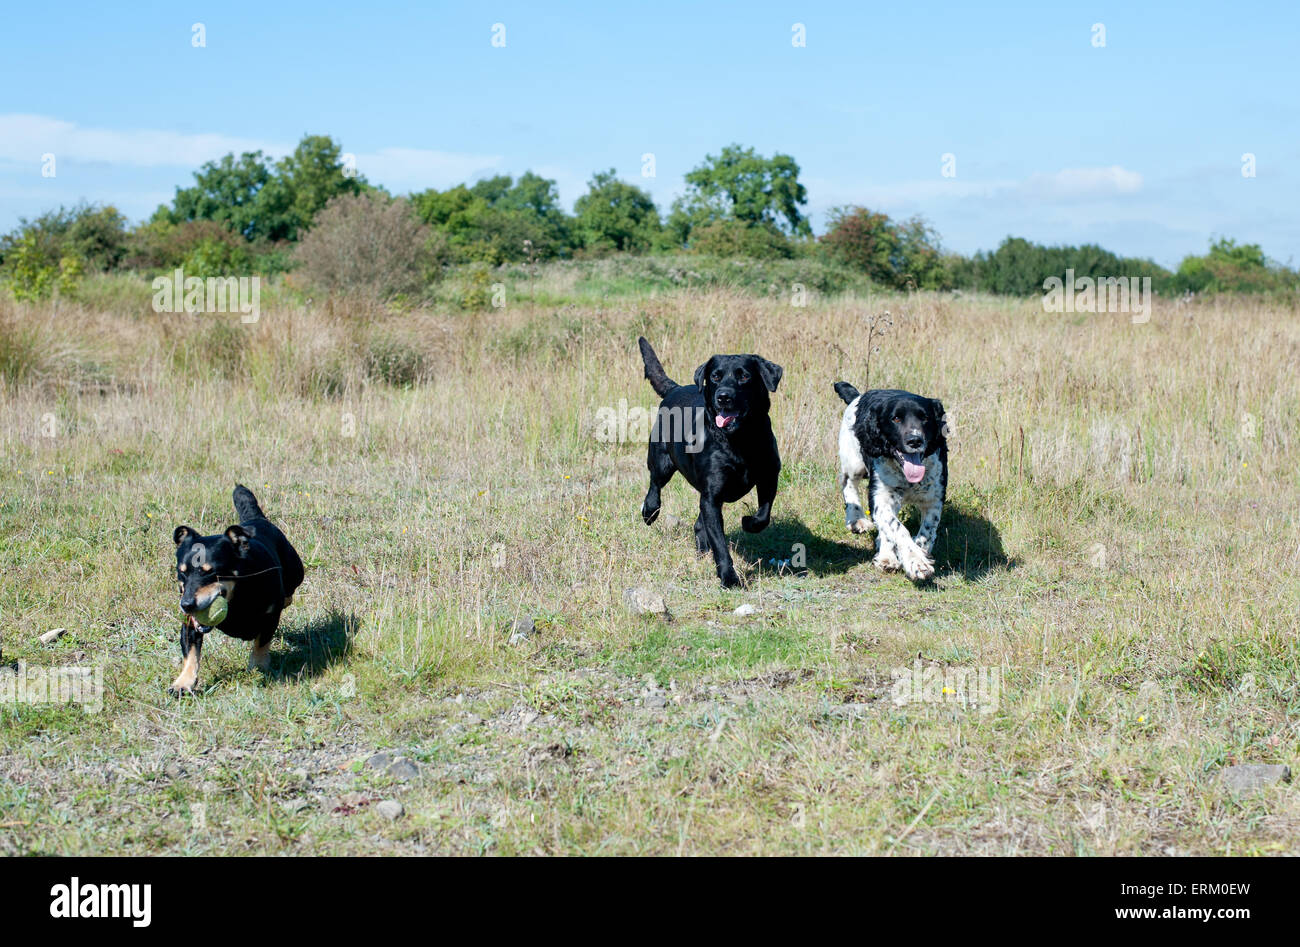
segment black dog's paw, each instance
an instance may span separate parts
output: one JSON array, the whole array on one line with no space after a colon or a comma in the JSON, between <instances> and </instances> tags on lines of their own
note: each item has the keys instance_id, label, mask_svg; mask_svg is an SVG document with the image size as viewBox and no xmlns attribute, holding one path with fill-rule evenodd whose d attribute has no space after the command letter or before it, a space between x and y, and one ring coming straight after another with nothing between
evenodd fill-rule
<instances>
[{"instance_id":1,"label":"black dog's paw","mask_svg":"<svg viewBox=\"0 0 1300 947\"><path fill-rule=\"evenodd\" d=\"M724 587L728 588L732 588L742 585L741 580L734 570L730 570L720 574L720 579Z\"/></svg>"},{"instance_id":2,"label":"black dog's paw","mask_svg":"<svg viewBox=\"0 0 1300 947\"><path fill-rule=\"evenodd\" d=\"M742 517L742 527L746 532L753 533L758 533L765 529L770 523L770 519L760 519L747 515Z\"/></svg>"},{"instance_id":3,"label":"black dog's paw","mask_svg":"<svg viewBox=\"0 0 1300 947\"><path fill-rule=\"evenodd\" d=\"M661 508L657 507L652 510L647 511L643 505L641 513L644 523L647 525L652 525L657 519L660 513Z\"/></svg>"}]
</instances>

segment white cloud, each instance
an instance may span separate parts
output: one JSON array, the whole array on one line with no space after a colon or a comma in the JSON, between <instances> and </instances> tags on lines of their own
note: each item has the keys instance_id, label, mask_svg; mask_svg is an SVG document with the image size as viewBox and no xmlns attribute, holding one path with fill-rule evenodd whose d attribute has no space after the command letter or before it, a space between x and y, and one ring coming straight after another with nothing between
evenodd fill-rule
<instances>
[{"instance_id":1,"label":"white cloud","mask_svg":"<svg viewBox=\"0 0 1300 947\"><path fill-rule=\"evenodd\" d=\"M176 166L196 168L203 163L230 153L261 150L277 157L292 149L280 144L218 134L193 134L173 131L151 130L121 131L81 127L74 123L44 116L24 114L2 114L0 118L0 158L16 161L39 163L42 154L52 153L60 160L145 167Z\"/></svg>"},{"instance_id":2,"label":"white cloud","mask_svg":"<svg viewBox=\"0 0 1300 947\"><path fill-rule=\"evenodd\" d=\"M52 153L60 161L139 167L178 167L190 170L230 153L238 154L259 150L274 159L292 152L292 144L210 133L197 134L174 131L139 129L123 131L83 127L74 123L45 116L25 114L0 114L0 159L37 167L43 154ZM356 155L358 171L371 181L396 193L429 187L448 187L499 167L503 160L500 155L479 155L394 147Z\"/></svg>"},{"instance_id":3,"label":"white cloud","mask_svg":"<svg viewBox=\"0 0 1300 947\"><path fill-rule=\"evenodd\" d=\"M1100 198L1133 194L1141 190L1144 180L1140 173L1128 170L1117 165L1106 167L1091 167L1063 169L1052 174L1034 174L1020 186L1027 196L1051 200L1067 200Z\"/></svg>"}]
</instances>

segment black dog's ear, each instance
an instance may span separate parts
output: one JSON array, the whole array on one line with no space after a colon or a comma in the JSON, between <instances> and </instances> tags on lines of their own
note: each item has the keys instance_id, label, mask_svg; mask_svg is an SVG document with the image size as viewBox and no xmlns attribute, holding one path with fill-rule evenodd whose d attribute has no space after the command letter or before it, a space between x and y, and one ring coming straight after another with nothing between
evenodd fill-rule
<instances>
[{"instance_id":1,"label":"black dog's ear","mask_svg":"<svg viewBox=\"0 0 1300 947\"><path fill-rule=\"evenodd\" d=\"M758 367L761 376L768 391L775 392L783 376L783 367L760 356L752 356Z\"/></svg>"},{"instance_id":2,"label":"black dog's ear","mask_svg":"<svg viewBox=\"0 0 1300 947\"><path fill-rule=\"evenodd\" d=\"M176 527L173 534L173 541L178 547L187 536L195 536L197 535L193 529L185 525L181 525Z\"/></svg>"},{"instance_id":3,"label":"black dog's ear","mask_svg":"<svg viewBox=\"0 0 1300 947\"><path fill-rule=\"evenodd\" d=\"M892 448L887 433L892 428L891 419L887 415L891 406L888 401L878 399L868 405L866 410L859 409L859 439L864 454L868 457L886 457L891 454Z\"/></svg>"},{"instance_id":4,"label":"black dog's ear","mask_svg":"<svg viewBox=\"0 0 1300 947\"><path fill-rule=\"evenodd\" d=\"M247 555L249 544L249 535L243 527L238 525L233 525L226 530L225 535L228 540L234 544L238 553L241 557Z\"/></svg>"},{"instance_id":5,"label":"black dog's ear","mask_svg":"<svg viewBox=\"0 0 1300 947\"><path fill-rule=\"evenodd\" d=\"M697 388L702 392L704 388L704 382L714 362L714 357L711 356L709 360L697 368L694 377L694 381Z\"/></svg>"}]
</instances>

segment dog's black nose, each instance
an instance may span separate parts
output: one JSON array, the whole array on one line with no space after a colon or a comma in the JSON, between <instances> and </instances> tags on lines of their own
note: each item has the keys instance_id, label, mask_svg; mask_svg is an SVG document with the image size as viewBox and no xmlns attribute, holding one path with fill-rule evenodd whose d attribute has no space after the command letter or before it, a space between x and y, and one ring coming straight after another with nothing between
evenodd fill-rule
<instances>
[{"instance_id":1,"label":"dog's black nose","mask_svg":"<svg viewBox=\"0 0 1300 947\"><path fill-rule=\"evenodd\" d=\"M727 408L734 406L734 396L730 391L720 390L715 395L715 401L720 407Z\"/></svg>"},{"instance_id":2,"label":"dog's black nose","mask_svg":"<svg viewBox=\"0 0 1300 947\"><path fill-rule=\"evenodd\" d=\"M195 609L196 603L196 599L191 595L186 595L181 598L180 605L183 611L191 611Z\"/></svg>"},{"instance_id":3,"label":"dog's black nose","mask_svg":"<svg viewBox=\"0 0 1300 947\"><path fill-rule=\"evenodd\" d=\"M920 434L910 434L904 438L904 445L909 452L917 452L922 450L925 445L924 437Z\"/></svg>"}]
</instances>

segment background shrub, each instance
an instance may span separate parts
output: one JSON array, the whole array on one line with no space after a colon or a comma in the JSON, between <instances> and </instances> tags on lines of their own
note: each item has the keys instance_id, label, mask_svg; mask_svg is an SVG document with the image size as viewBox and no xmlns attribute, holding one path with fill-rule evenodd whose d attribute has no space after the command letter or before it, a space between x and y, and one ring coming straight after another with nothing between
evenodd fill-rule
<instances>
[{"instance_id":1,"label":"background shrub","mask_svg":"<svg viewBox=\"0 0 1300 947\"><path fill-rule=\"evenodd\" d=\"M832 260L858 268L879 285L902 289L946 289L953 281L940 249L938 234L919 217L895 223L886 215L858 206L831 209L829 216L829 230L820 240Z\"/></svg>"},{"instance_id":2,"label":"background shrub","mask_svg":"<svg viewBox=\"0 0 1300 947\"><path fill-rule=\"evenodd\" d=\"M993 253L977 253L972 261L976 280L976 288L998 294L1021 296L1042 295L1044 281L1052 276L1065 281L1067 270L1073 270L1075 279L1152 276L1154 290L1159 291L1165 288L1170 273L1151 261L1132 258L1122 258L1096 245L1046 247L1020 238L1007 237Z\"/></svg>"},{"instance_id":3,"label":"background shrub","mask_svg":"<svg viewBox=\"0 0 1300 947\"><path fill-rule=\"evenodd\" d=\"M131 235L126 260L127 266L145 273L167 273L180 266L186 270L186 275L243 275L248 272L252 262L247 242L218 222L209 220L191 221L175 224L162 220L156 220L137 228Z\"/></svg>"},{"instance_id":4,"label":"background shrub","mask_svg":"<svg viewBox=\"0 0 1300 947\"><path fill-rule=\"evenodd\" d=\"M126 218L113 207L82 203L70 209L61 207L31 220L22 218L17 229L0 239L0 275L18 300L44 299L56 292L71 296L83 274L103 272L117 267L127 251Z\"/></svg>"},{"instance_id":5,"label":"background shrub","mask_svg":"<svg viewBox=\"0 0 1300 947\"><path fill-rule=\"evenodd\" d=\"M365 346L364 357L364 373L371 379L399 387L409 387L425 379L430 371L427 355L408 338L392 332L380 332L369 338Z\"/></svg>"},{"instance_id":6,"label":"background shrub","mask_svg":"<svg viewBox=\"0 0 1300 947\"><path fill-rule=\"evenodd\" d=\"M1171 287L1176 292L1211 293L1229 292L1252 293L1272 293L1290 290L1295 291L1300 280L1296 273L1268 259L1258 244L1239 244L1227 237L1212 242L1208 254L1200 257L1190 255L1184 259L1170 281Z\"/></svg>"},{"instance_id":7,"label":"background shrub","mask_svg":"<svg viewBox=\"0 0 1300 947\"><path fill-rule=\"evenodd\" d=\"M692 252L713 257L732 258L748 258L761 260L788 259L795 255L791 241L773 226L762 223L750 224L737 220L718 220L694 227L691 232L690 243Z\"/></svg>"},{"instance_id":8,"label":"background shrub","mask_svg":"<svg viewBox=\"0 0 1300 947\"><path fill-rule=\"evenodd\" d=\"M460 305L467 310L487 309L491 301L491 275L487 266L482 263L474 263L468 267L463 293L460 298Z\"/></svg>"},{"instance_id":9,"label":"background shrub","mask_svg":"<svg viewBox=\"0 0 1300 947\"><path fill-rule=\"evenodd\" d=\"M438 274L445 252L445 241L438 241L428 227L418 221L408 201L374 193L335 197L321 210L294 253L303 279L310 284L331 292L356 292L382 299L418 291Z\"/></svg>"}]
</instances>

